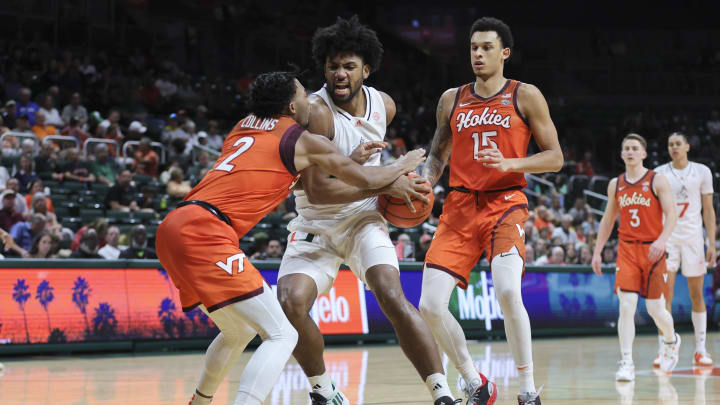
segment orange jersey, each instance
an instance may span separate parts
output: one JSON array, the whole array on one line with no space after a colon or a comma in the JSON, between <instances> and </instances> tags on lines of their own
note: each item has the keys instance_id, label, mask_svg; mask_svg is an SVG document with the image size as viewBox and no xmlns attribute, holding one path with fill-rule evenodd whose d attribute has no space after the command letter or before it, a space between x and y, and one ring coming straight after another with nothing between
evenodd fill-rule
<instances>
[{"instance_id":1,"label":"orange jersey","mask_svg":"<svg viewBox=\"0 0 720 405\"><path fill-rule=\"evenodd\" d=\"M635 183L628 183L624 174L618 177L616 191L616 200L620 214L620 222L618 230L620 239L626 241L642 241L651 242L656 240L663 231L663 211L659 201L652 187L656 173L652 170L648 170L646 174Z\"/></svg>"},{"instance_id":2,"label":"orange jersey","mask_svg":"<svg viewBox=\"0 0 720 405\"><path fill-rule=\"evenodd\" d=\"M527 120L521 114L517 106L517 91L522 83L508 79L504 87L496 94L488 98L479 97L474 90L474 82L458 88L454 105L450 117L450 125L452 132L452 148L450 162L450 177L449 182L451 187L463 187L474 190L500 190L512 187L525 188L526 182L523 173L504 173L492 168L484 167L480 161L478 153L483 149L497 147L505 158L518 158L526 156L531 133Z\"/></svg>"},{"instance_id":3,"label":"orange jersey","mask_svg":"<svg viewBox=\"0 0 720 405\"><path fill-rule=\"evenodd\" d=\"M262 119L251 114L237 123L225 140L221 154L213 168L205 176L200 183L189 192L184 200L201 200L211 204L220 209L230 220L239 239L288 196L290 189L299 176L294 165L295 143L304 129L291 118L284 116Z\"/></svg>"}]
</instances>

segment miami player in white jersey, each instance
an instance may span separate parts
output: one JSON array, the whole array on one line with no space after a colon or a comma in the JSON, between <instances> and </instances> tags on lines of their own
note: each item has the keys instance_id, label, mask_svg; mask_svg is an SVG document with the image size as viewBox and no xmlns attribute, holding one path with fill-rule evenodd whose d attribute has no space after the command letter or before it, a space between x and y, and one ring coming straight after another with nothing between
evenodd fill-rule
<instances>
[{"instance_id":1,"label":"miami player in white jersey","mask_svg":"<svg viewBox=\"0 0 720 405\"><path fill-rule=\"evenodd\" d=\"M668 139L668 151L673 161L657 167L656 171L663 174L669 181L674 197L678 214L678 222L667 244L667 268L668 272L666 309L671 310L675 281L678 269L682 269L682 274L687 278L692 306L691 316L694 329L696 344L693 360L694 366L711 367L713 362L706 349L706 331L707 319L706 306L703 294L703 283L708 265L714 266L717 258L715 243L716 219L713 203L713 189L712 174L709 168L702 164L687 160L690 147L685 135L677 132L670 135ZM708 241L707 250L704 249L703 223L704 223ZM659 356L652 365L658 368ZM659 339L661 348L663 339L661 335Z\"/></svg>"},{"instance_id":2,"label":"miami player in white jersey","mask_svg":"<svg viewBox=\"0 0 720 405\"><path fill-rule=\"evenodd\" d=\"M317 296L330 291L342 262L346 263L374 294L381 308L392 324L402 349L428 387L435 404L453 404L454 400L448 385L437 346L430 330L418 311L405 297L400 281L398 260L384 219L376 209L376 195L386 193L404 198L408 203L413 196L427 201L418 191L430 190L422 185L425 179L402 176L386 189L366 191L346 184L321 171L307 170L301 176L302 190L295 190L298 215L288 226L291 234L279 271L278 295L282 308L299 334L299 342L293 354L310 381L312 405L333 405L350 404L330 379L323 360L323 335L308 314ZM310 97L311 107L309 129L330 139L345 154L366 165L380 165L379 152L384 145L385 128L394 118L395 106L391 96L362 84L371 72L377 70L381 59L382 47L375 33L354 17L348 20L339 18L335 24L317 30L313 38L313 55L325 78L325 86Z\"/></svg>"}]
</instances>

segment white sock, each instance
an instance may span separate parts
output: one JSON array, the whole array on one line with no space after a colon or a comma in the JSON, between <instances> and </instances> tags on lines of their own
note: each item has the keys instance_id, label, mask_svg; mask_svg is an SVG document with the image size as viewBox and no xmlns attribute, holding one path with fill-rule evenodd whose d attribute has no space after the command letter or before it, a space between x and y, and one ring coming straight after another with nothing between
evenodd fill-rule
<instances>
[{"instance_id":1,"label":"white sock","mask_svg":"<svg viewBox=\"0 0 720 405\"><path fill-rule=\"evenodd\" d=\"M691 314L692 322L694 327L696 346L695 351L697 352L704 353L706 350L706 337L707 315L706 311L700 312L694 312L694 310Z\"/></svg>"},{"instance_id":2,"label":"white sock","mask_svg":"<svg viewBox=\"0 0 720 405\"><path fill-rule=\"evenodd\" d=\"M315 376L308 377L308 379L312 388L313 392L317 393L328 399L332 396L333 390L331 380L326 370L323 374Z\"/></svg>"},{"instance_id":3,"label":"white sock","mask_svg":"<svg viewBox=\"0 0 720 405\"><path fill-rule=\"evenodd\" d=\"M632 362L632 349L635 332L635 328L634 317L636 310L638 298L638 293L624 292L619 290L617 292L620 305L618 323L618 334L622 360Z\"/></svg>"},{"instance_id":4,"label":"white sock","mask_svg":"<svg viewBox=\"0 0 720 405\"><path fill-rule=\"evenodd\" d=\"M426 385L432 396L434 401L441 397L446 396L453 398L451 391L449 390L449 386L445 375L440 373L436 373L428 376L425 381Z\"/></svg>"},{"instance_id":5,"label":"white sock","mask_svg":"<svg viewBox=\"0 0 720 405\"><path fill-rule=\"evenodd\" d=\"M663 353L664 343L664 338L662 334L660 334L662 333L658 334L658 353Z\"/></svg>"},{"instance_id":6,"label":"white sock","mask_svg":"<svg viewBox=\"0 0 720 405\"><path fill-rule=\"evenodd\" d=\"M497 299L503 313L507 341L517 367L519 371L521 392L536 392L533 375L531 327L528 315L522 300L521 287L521 282L523 266L523 260L514 246L505 256L497 255L492 259L492 277Z\"/></svg>"},{"instance_id":7,"label":"white sock","mask_svg":"<svg viewBox=\"0 0 720 405\"><path fill-rule=\"evenodd\" d=\"M659 299L645 299L646 307L649 314L653 319L656 325L662 332L665 343L674 343L676 339L673 320L669 311L667 311L664 298L660 297Z\"/></svg>"},{"instance_id":8,"label":"white sock","mask_svg":"<svg viewBox=\"0 0 720 405\"><path fill-rule=\"evenodd\" d=\"M534 383L533 368L533 364L532 362L523 366L518 366L517 368L519 377L520 387L520 392L527 392L532 393L536 392Z\"/></svg>"},{"instance_id":9,"label":"white sock","mask_svg":"<svg viewBox=\"0 0 720 405\"><path fill-rule=\"evenodd\" d=\"M457 368L467 385L469 391L474 392L477 388L481 386L482 380L479 373L475 367L474 363L471 360L467 362L457 366Z\"/></svg>"},{"instance_id":10,"label":"white sock","mask_svg":"<svg viewBox=\"0 0 720 405\"><path fill-rule=\"evenodd\" d=\"M442 351L446 353L468 385L480 384L480 377L474 365L468 350L464 332L456 319L448 309L450 297L457 283L457 279L447 273L431 268L425 267L423 272L422 289L419 305L419 311L431 330Z\"/></svg>"}]
</instances>

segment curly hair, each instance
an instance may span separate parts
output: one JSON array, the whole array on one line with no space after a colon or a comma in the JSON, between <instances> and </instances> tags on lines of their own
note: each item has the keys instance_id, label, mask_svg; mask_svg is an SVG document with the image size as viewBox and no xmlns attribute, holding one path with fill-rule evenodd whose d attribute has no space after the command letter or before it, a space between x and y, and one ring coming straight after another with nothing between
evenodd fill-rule
<instances>
[{"instance_id":1,"label":"curly hair","mask_svg":"<svg viewBox=\"0 0 720 405\"><path fill-rule=\"evenodd\" d=\"M327 57L331 58L342 52L349 52L357 54L362 58L364 63L369 65L372 72L377 71L380 65L382 59L383 49L382 45L374 31L366 26L361 24L357 15L354 15L348 20L338 17L335 24L325 27L317 29L312 38L312 50L313 56L319 68L323 70Z\"/></svg>"},{"instance_id":2,"label":"curly hair","mask_svg":"<svg viewBox=\"0 0 720 405\"><path fill-rule=\"evenodd\" d=\"M297 76L297 72L285 71L278 71L261 74L253 81L250 87L249 108L259 118L269 118L276 115L281 114L294 98L296 91L296 87L295 80Z\"/></svg>"},{"instance_id":3,"label":"curly hair","mask_svg":"<svg viewBox=\"0 0 720 405\"><path fill-rule=\"evenodd\" d=\"M513 37L509 26L501 20L491 17L482 17L474 22L470 30L470 38L476 32L495 31L500 39L502 47L513 49L514 44Z\"/></svg>"}]
</instances>

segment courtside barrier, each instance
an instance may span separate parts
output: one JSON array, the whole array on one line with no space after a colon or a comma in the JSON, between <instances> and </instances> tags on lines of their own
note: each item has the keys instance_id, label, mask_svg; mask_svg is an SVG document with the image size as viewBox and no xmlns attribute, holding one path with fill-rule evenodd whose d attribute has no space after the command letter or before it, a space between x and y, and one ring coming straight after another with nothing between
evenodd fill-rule
<instances>
[{"instance_id":1,"label":"courtside barrier","mask_svg":"<svg viewBox=\"0 0 720 405\"><path fill-rule=\"evenodd\" d=\"M117 351L205 347L218 332L211 320L198 309L187 313L182 312L177 291L157 260L59 260L7 259L0 261L0 354L112 350ZM618 305L616 296L612 292L614 281L614 267L606 266L602 277L594 275L588 266L528 266L522 284L524 301L536 335L615 334ZM318 298L310 314L330 341L348 342L393 340L393 331L373 295L348 269L341 270L334 286L329 293ZM450 308L470 339L503 337L503 316L496 299L491 275L487 268L478 267L473 270L467 290L456 288L451 298ZM420 262L401 262L401 280L407 297L415 305L419 302L422 276ZM678 276L672 314L679 326L689 326L691 306L685 277ZM253 262L274 289L277 282L278 259ZM640 330L653 324L641 302L636 319ZM711 289L705 288L706 302L712 306ZM705 286L712 284L708 273Z\"/></svg>"}]
</instances>

